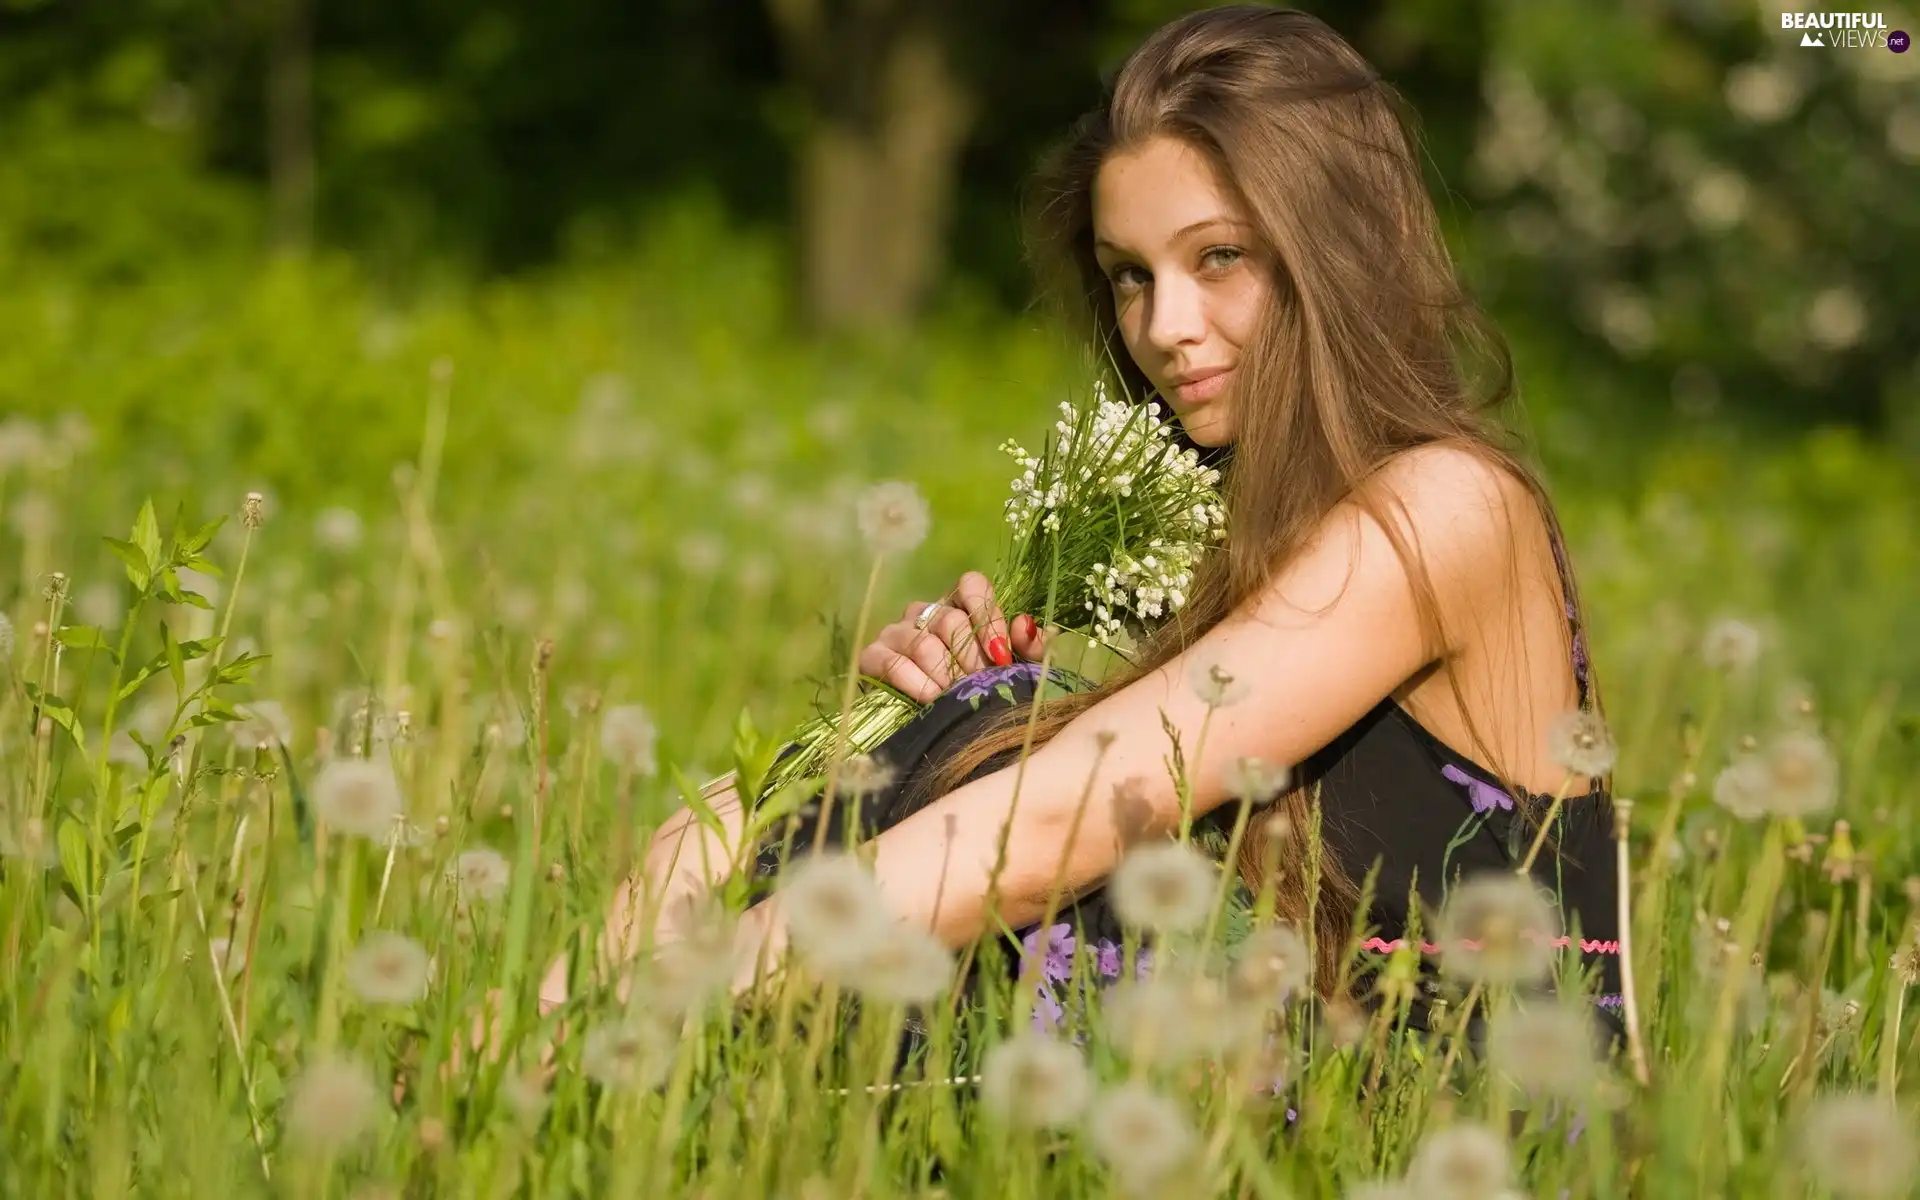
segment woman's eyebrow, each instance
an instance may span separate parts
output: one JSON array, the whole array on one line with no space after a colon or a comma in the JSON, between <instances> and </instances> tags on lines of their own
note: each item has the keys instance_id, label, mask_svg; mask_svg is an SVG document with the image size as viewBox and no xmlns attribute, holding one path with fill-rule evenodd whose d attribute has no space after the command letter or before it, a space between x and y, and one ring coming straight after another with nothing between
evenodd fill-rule
<instances>
[{"instance_id":1,"label":"woman's eyebrow","mask_svg":"<svg viewBox=\"0 0 1920 1200\"><path fill-rule=\"evenodd\" d=\"M1188 225L1177 231L1169 240L1175 242L1180 241L1197 232L1216 226L1245 227L1247 222L1224 216L1218 216L1201 220ZM1097 238L1094 243L1094 249L1125 253L1122 248L1104 239Z\"/></svg>"}]
</instances>

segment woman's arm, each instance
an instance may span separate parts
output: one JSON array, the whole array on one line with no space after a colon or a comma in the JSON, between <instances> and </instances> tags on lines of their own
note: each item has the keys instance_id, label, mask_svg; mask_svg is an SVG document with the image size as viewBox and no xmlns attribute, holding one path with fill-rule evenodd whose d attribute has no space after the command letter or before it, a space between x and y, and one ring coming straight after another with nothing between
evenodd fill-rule
<instances>
[{"instance_id":1,"label":"woman's arm","mask_svg":"<svg viewBox=\"0 0 1920 1200\"><path fill-rule=\"evenodd\" d=\"M731 875L745 853L746 812L735 787L735 776L730 773L706 785L701 794L722 827L717 831L702 823L690 806L681 808L656 830L639 870L622 882L609 904L606 926L600 944L600 961L615 972L636 956L644 944L657 945L673 936L674 917ZM552 963L541 985L540 1007L543 1014L565 1003L567 996L567 957L563 954ZM651 929L651 940L642 936Z\"/></svg>"},{"instance_id":2,"label":"woman's arm","mask_svg":"<svg viewBox=\"0 0 1920 1200\"><path fill-rule=\"evenodd\" d=\"M881 887L899 916L930 927L951 946L973 941L990 922L986 896L994 881L1000 917L1015 928L1043 916L1056 879L1068 894L1099 884L1117 864L1127 839L1109 798L1120 781L1136 781L1151 823L1171 830L1180 819L1179 799L1165 766L1164 718L1177 732L1188 759L1196 818L1228 799L1228 771L1243 756L1294 765L1326 745L1427 664L1457 648L1429 645L1421 631L1410 578L1381 525L1349 503L1331 513L1311 542L1265 589L1178 659L1095 704L1028 759L1023 779L1012 766L957 789L875 839L875 870ZM1512 558L1511 531L1500 512L1512 504L1519 486L1462 451L1432 448L1404 456L1377 480L1405 501L1400 524L1427 568L1449 629L1501 600ZM786 940L777 897L751 911L743 937L753 950L781 951ZM1232 673L1241 698L1211 714L1189 681L1212 663ZM1091 796L1072 845L1065 844L1083 795ZM1007 831L1006 862L996 882L992 875L1003 831ZM1202 758L1193 758L1203 720L1208 726ZM1102 752L1101 732L1117 734Z\"/></svg>"}]
</instances>

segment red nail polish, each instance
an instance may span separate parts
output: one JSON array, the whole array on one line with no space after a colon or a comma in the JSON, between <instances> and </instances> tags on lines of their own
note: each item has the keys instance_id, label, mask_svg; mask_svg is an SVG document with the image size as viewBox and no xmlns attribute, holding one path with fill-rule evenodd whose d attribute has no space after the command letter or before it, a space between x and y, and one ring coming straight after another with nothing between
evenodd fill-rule
<instances>
[{"instance_id":1,"label":"red nail polish","mask_svg":"<svg viewBox=\"0 0 1920 1200\"><path fill-rule=\"evenodd\" d=\"M987 651L989 656L995 664L1003 667L1011 665L1012 658L1009 646L1005 637L996 634L987 644Z\"/></svg>"},{"instance_id":2,"label":"red nail polish","mask_svg":"<svg viewBox=\"0 0 1920 1200\"><path fill-rule=\"evenodd\" d=\"M1038 632L1033 618L1027 614L1019 614L1015 619L1015 632L1025 641L1032 641Z\"/></svg>"}]
</instances>

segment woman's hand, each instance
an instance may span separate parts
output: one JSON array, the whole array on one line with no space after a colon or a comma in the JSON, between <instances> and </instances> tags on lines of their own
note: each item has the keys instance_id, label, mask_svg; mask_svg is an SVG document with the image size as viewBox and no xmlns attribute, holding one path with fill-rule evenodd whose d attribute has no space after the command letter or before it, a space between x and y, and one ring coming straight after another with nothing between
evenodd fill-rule
<instances>
[{"instance_id":1,"label":"woman's hand","mask_svg":"<svg viewBox=\"0 0 1920 1200\"><path fill-rule=\"evenodd\" d=\"M1032 617L1022 613L1009 624L996 603L990 582L980 572L965 573L947 599L932 604L918 600L907 605L900 620L886 626L859 656L861 674L880 679L922 703L930 703L958 679L991 666L1011 666L1016 656L1034 662L1044 655L1045 639ZM922 624L925 611L937 605L937 611Z\"/></svg>"}]
</instances>

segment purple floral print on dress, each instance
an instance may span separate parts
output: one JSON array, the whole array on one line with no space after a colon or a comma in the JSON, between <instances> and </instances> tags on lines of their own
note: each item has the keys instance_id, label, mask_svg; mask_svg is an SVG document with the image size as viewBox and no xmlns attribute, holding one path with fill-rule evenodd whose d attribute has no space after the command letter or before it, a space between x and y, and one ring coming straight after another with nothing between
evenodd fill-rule
<instances>
[{"instance_id":1,"label":"purple floral print on dress","mask_svg":"<svg viewBox=\"0 0 1920 1200\"><path fill-rule=\"evenodd\" d=\"M1044 979L1064 982L1071 975L1077 942L1071 925L1063 922L1054 925L1047 931L1044 950L1040 944L1041 932L1037 926L1023 938L1022 965L1036 955L1045 954L1041 972Z\"/></svg>"},{"instance_id":2,"label":"purple floral print on dress","mask_svg":"<svg viewBox=\"0 0 1920 1200\"><path fill-rule=\"evenodd\" d=\"M1512 797L1503 789L1473 777L1452 764L1445 764L1440 773L1450 781L1467 789L1473 812L1485 814L1496 809L1511 810L1515 807Z\"/></svg>"},{"instance_id":3,"label":"purple floral print on dress","mask_svg":"<svg viewBox=\"0 0 1920 1200\"><path fill-rule=\"evenodd\" d=\"M1003 667L992 667L967 675L956 683L952 689L952 695L957 699L969 701L985 697L998 687L1019 681L1038 683L1042 668L1040 663L1026 662Z\"/></svg>"},{"instance_id":4,"label":"purple floral print on dress","mask_svg":"<svg viewBox=\"0 0 1920 1200\"><path fill-rule=\"evenodd\" d=\"M1099 974L1105 979L1117 979L1122 972L1123 954L1120 945L1107 938L1100 938L1095 945L1095 963ZM1152 961L1152 950L1142 947L1136 954L1136 979L1145 979L1150 972Z\"/></svg>"}]
</instances>

